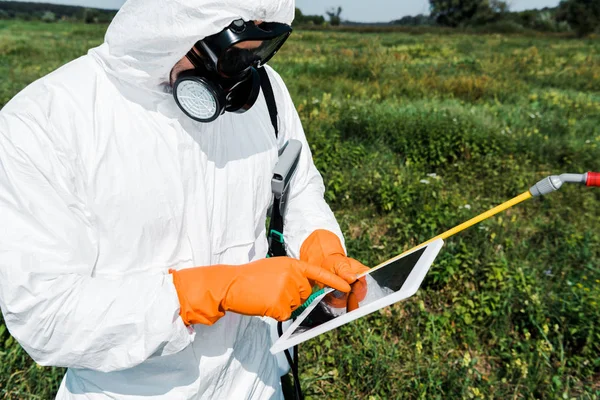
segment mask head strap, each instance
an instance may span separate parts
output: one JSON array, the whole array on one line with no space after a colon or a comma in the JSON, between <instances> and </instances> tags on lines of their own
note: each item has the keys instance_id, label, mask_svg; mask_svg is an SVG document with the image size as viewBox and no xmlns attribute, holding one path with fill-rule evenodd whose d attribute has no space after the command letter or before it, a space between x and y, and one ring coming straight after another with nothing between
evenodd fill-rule
<instances>
[{"instance_id":1,"label":"mask head strap","mask_svg":"<svg viewBox=\"0 0 600 400\"><path fill-rule=\"evenodd\" d=\"M198 55L194 49L192 49L185 55L195 68L199 69L204 67L204 62L202 58Z\"/></svg>"},{"instance_id":2,"label":"mask head strap","mask_svg":"<svg viewBox=\"0 0 600 400\"><path fill-rule=\"evenodd\" d=\"M275 54L284 43L292 32L292 28L288 25L282 23L264 22L258 25L253 21L246 21L239 19L232 22L229 26L219 33L209 36L197 42L195 46L202 57L201 65L208 69L218 73L225 77L231 77L220 69L219 63L225 53L236 45L243 42L250 41L264 42L264 45L252 50L256 52L257 56L257 62L253 65L256 69L268 62L271 57ZM239 71L243 77L245 71ZM273 43L269 47L267 43Z\"/></svg>"}]
</instances>

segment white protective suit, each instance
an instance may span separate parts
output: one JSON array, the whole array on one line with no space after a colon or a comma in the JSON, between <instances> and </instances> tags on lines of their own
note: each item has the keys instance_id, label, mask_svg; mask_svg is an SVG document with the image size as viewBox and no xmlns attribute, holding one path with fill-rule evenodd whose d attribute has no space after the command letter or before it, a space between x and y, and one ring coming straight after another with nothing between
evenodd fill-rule
<instances>
[{"instance_id":1,"label":"white protective suit","mask_svg":"<svg viewBox=\"0 0 600 400\"><path fill-rule=\"evenodd\" d=\"M229 313L214 325L186 327L180 318L178 298L168 270L220 264L244 264L264 257L267 251L265 220L271 198L270 181L278 150L291 137L303 142L303 155L292 186L292 194L286 218L286 236L289 253L297 258L301 244L315 229L327 229L341 236L338 224L323 198L324 185L314 166L296 110L281 78L269 68L279 112L280 136L277 142L263 95L246 114L226 114L209 124L200 124L184 116L165 87L171 69L198 40L222 30L236 19L292 23L294 0L128 0L108 29L104 44L27 87L0 111L0 305L9 331L38 364L69 367L56 398L60 399L261 399L281 397L277 361L268 351L271 344L269 320Z\"/></svg>"}]
</instances>

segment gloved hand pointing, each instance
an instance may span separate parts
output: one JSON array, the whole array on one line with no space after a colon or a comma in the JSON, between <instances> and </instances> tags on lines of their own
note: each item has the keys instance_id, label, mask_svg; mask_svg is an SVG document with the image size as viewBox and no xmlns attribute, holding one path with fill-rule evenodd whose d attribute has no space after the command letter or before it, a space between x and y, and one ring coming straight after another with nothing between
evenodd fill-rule
<instances>
[{"instance_id":1,"label":"gloved hand pointing","mask_svg":"<svg viewBox=\"0 0 600 400\"><path fill-rule=\"evenodd\" d=\"M197 324L212 325L228 311L254 316L268 316L280 321L284 321L290 318L292 312L306 301L313 292L309 280L328 286L346 293L350 291L349 284L334 274L317 266L287 257L274 257L239 266L220 265L207 267L199 267L177 271L171 270L175 287L177 291L181 307L180 314L186 325Z\"/></svg>"},{"instance_id":2,"label":"gloved hand pointing","mask_svg":"<svg viewBox=\"0 0 600 400\"><path fill-rule=\"evenodd\" d=\"M300 252L300 260L307 262L314 265L318 265L330 272L339 276L351 284L357 280L357 276L369 270L370 269L354 259L347 257L340 240L336 234L326 230L316 230L303 242Z\"/></svg>"}]
</instances>

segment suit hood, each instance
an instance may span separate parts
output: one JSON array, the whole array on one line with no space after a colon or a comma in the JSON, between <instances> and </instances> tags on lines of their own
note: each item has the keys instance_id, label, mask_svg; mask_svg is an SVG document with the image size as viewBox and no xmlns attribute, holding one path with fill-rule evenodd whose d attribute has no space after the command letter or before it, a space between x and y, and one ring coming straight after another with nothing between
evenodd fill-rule
<instances>
[{"instance_id":1,"label":"suit hood","mask_svg":"<svg viewBox=\"0 0 600 400\"><path fill-rule=\"evenodd\" d=\"M98 61L109 75L140 88L156 90L168 80L171 69L193 46L197 41L221 31L236 19L253 20L291 24L294 16L295 4L294 0L128 0L119 11L107 30L104 44L90 51L90 55Z\"/></svg>"}]
</instances>

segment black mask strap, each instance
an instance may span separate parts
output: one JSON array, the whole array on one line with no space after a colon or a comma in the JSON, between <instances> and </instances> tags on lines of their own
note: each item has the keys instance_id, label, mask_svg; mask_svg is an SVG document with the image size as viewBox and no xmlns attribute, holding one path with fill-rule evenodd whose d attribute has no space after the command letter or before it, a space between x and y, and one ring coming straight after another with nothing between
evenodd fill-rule
<instances>
[{"instance_id":1,"label":"black mask strap","mask_svg":"<svg viewBox=\"0 0 600 400\"><path fill-rule=\"evenodd\" d=\"M278 115L277 106L273 90L266 68L262 67L257 69L260 76L261 85L268 109L271 121L275 131L276 139L278 136L279 131L278 122Z\"/></svg>"},{"instance_id":2,"label":"black mask strap","mask_svg":"<svg viewBox=\"0 0 600 400\"><path fill-rule=\"evenodd\" d=\"M204 63L201 57L200 57L193 49L188 52L186 56L190 62L194 65L195 68L199 69L203 69L205 68Z\"/></svg>"}]
</instances>

